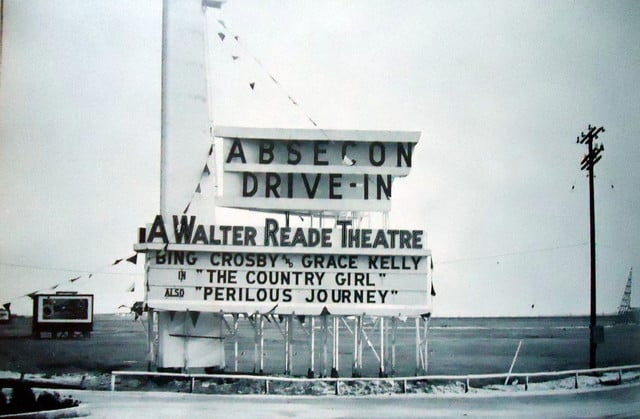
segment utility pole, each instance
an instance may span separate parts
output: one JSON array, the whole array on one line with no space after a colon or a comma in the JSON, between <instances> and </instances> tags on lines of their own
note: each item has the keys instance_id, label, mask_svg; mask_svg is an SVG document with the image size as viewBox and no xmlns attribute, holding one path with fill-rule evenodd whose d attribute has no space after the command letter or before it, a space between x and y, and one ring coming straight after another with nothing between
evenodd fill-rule
<instances>
[{"instance_id":1,"label":"utility pole","mask_svg":"<svg viewBox=\"0 0 640 419\"><path fill-rule=\"evenodd\" d=\"M597 127L589 125L587 134L583 132L577 138L577 143L582 144L586 143L588 147L588 151L581 162L581 170L588 170L589 188L590 224L590 259L591 263L590 284L590 349L589 368L596 368L596 351L598 340L602 340L602 336L596 336L597 332L596 319L596 253L595 230L595 213L594 190L594 166L600 161L602 157L600 153L604 150L604 145L593 143L600 133L605 132L604 127Z\"/></svg>"}]
</instances>

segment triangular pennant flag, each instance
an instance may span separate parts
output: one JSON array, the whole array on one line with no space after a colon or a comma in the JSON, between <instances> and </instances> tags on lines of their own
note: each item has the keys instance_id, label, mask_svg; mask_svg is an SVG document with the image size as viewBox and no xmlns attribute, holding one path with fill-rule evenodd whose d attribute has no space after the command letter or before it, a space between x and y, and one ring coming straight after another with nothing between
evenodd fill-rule
<instances>
[{"instance_id":1,"label":"triangular pennant flag","mask_svg":"<svg viewBox=\"0 0 640 419\"><path fill-rule=\"evenodd\" d=\"M70 282L74 282L81 278L81 276L80 276L70 279Z\"/></svg>"},{"instance_id":2,"label":"triangular pennant flag","mask_svg":"<svg viewBox=\"0 0 640 419\"><path fill-rule=\"evenodd\" d=\"M3 306L6 311L10 311L11 302L10 304L10 302L8 303L3 304Z\"/></svg>"},{"instance_id":3,"label":"triangular pennant flag","mask_svg":"<svg viewBox=\"0 0 640 419\"><path fill-rule=\"evenodd\" d=\"M88 278L91 278L93 275L94 274L89 274Z\"/></svg>"},{"instance_id":4,"label":"triangular pennant flag","mask_svg":"<svg viewBox=\"0 0 640 419\"><path fill-rule=\"evenodd\" d=\"M56 284L58 285L55 285L49 289L53 290L57 289L57 286L58 288L60 284Z\"/></svg>"},{"instance_id":5,"label":"triangular pennant flag","mask_svg":"<svg viewBox=\"0 0 640 419\"><path fill-rule=\"evenodd\" d=\"M177 312L173 311L169 311L170 320L173 321L175 316L175 313Z\"/></svg>"},{"instance_id":6,"label":"triangular pennant flag","mask_svg":"<svg viewBox=\"0 0 640 419\"><path fill-rule=\"evenodd\" d=\"M435 296L434 297L436 296L436 292L434 288L433 283L431 285L431 296Z\"/></svg>"},{"instance_id":7,"label":"triangular pennant flag","mask_svg":"<svg viewBox=\"0 0 640 419\"><path fill-rule=\"evenodd\" d=\"M210 168L209 170L207 163L206 165L206 162L203 170L203 174L210 175Z\"/></svg>"},{"instance_id":8,"label":"triangular pennant flag","mask_svg":"<svg viewBox=\"0 0 640 419\"><path fill-rule=\"evenodd\" d=\"M218 32L218 35L223 42L225 38L225 34L221 32Z\"/></svg>"},{"instance_id":9,"label":"triangular pennant flag","mask_svg":"<svg viewBox=\"0 0 640 419\"><path fill-rule=\"evenodd\" d=\"M123 259L122 258L120 259L116 259L113 263L112 265L116 265L120 263Z\"/></svg>"},{"instance_id":10,"label":"triangular pennant flag","mask_svg":"<svg viewBox=\"0 0 640 419\"><path fill-rule=\"evenodd\" d=\"M232 55L232 60L234 61L240 58L240 57L236 55Z\"/></svg>"},{"instance_id":11,"label":"triangular pennant flag","mask_svg":"<svg viewBox=\"0 0 640 419\"><path fill-rule=\"evenodd\" d=\"M126 292L134 292L135 290L135 282L131 284L130 287L127 288Z\"/></svg>"},{"instance_id":12,"label":"triangular pennant flag","mask_svg":"<svg viewBox=\"0 0 640 419\"><path fill-rule=\"evenodd\" d=\"M183 211L183 214L186 214L190 206L191 202L189 202Z\"/></svg>"},{"instance_id":13,"label":"triangular pennant flag","mask_svg":"<svg viewBox=\"0 0 640 419\"><path fill-rule=\"evenodd\" d=\"M200 312L196 311L190 311L189 314L194 328L195 328L200 314Z\"/></svg>"},{"instance_id":14,"label":"triangular pennant flag","mask_svg":"<svg viewBox=\"0 0 640 419\"><path fill-rule=\"evenodd\" d=\"M218 20L219 24L224 28L226 29L226 26L224 21L222 20Z\"/></svg>"},{"instance_id":15,"label":"triangular pennant flag","mask_svg":"<svg viewBox=\"0 0 640 419\"><path fill-rule=\"evenodd\" d=\"M201 193L201 187L199 182L195 191L197 193Z\"/></svg>"},{"instance_id":16,"label":"triangular pennant flag","mask_svg":"<svg viewBox=\"0 0 640 419\"><path fill-rule=\"evenodd\" d=\"M277 308L279 304L278 302L277 304L267 312L264 314L268 315L273 314Z\"/></svg>"},{"instance_id":17,"label":"triangular pennant flag","mask_svg":"<svg viewBox=\"0 0 640 419\"><path fill-rule=\"evenodd\" d=\"M234 39L237 41L239 41L239 36L237 35L233 37L235 38Z\"/></svg>"},{"instance_id":18,"label":"triangular pennant flag","mask_svg":"<svg viewBox=\"0 0 640 419\"><path fill-rule=\"evenodd\" d=\"M137 253L132 256L126 259L126 261L131 262L129 263L137 264Z\"/></svg>"},{"instance_id":19,"label":"triangular pennant flag","mask_svg":"<svg viewBox=\"0 0 640 419\"><path fill-rule=\"evenodd\" d=\"M250 82L252 83L249 83L251 89L254 90L255 84L255 82Z\"/></svg>"},{"instance_id":20,"label":"triangular pennant flag","mask_svg":"<svg viewBox=\"0 0 640 419\"><path fill-rule=\"evenodd\" d=\"M432 270L434 269L433 258L430 258L430 269Z\"/></svg>"},{"instance_id":21,"label":"triangular pennant flag","mask_svg":"<svg viewBox=\"0 0 640 419\"><path fill-rule=\"evenodd\" d=\"M210 157L213 151L213 145L211 145L209 150L208 154Z\"/></svg>"}]
</instances>

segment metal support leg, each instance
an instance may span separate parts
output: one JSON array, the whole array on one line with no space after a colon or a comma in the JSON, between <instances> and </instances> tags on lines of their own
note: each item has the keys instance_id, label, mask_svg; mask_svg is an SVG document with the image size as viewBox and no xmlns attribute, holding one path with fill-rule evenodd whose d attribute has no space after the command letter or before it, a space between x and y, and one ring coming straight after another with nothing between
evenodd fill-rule
<instances>
[{"instance_id":1,"label":"metal support leg","mask_svg":"<svg viewBox=\"0 0 640 419\"><path fill-rule=\"evenodd\" d=\"M322 322L322 329L323 351L322 376L325 377L327 376L328 356L327 343L328 345L328 316L326 315L321 316Z\"/></svg>"},{"instance_id":2,"label":"metal support leg","mask_svg":"<svg viewBox=\"0 0 640 419\"><path fill-rule=\"evenodd\" d=\"M147 333L148 341L148 363L147 367L148 371L152 371L153 367L157 364L156 356L154 348L155 339L154 316L156 312L151 308L147 313L147 321L148 335Z\"/></svg>"},{"instance_id":3,"label":"metal support leg","mask_svg":"<svg viewBox=\"0 0 640 419\"><path fill-rule=\"evenodd\" d=\"M254 331L254 363L253 372L256 373L259 371L259 354L260 350L259 345L260 338L259 333L259 319L260 315L256 315L255 321L252 324Z\"/></svg>"},{"instance_id":4,"label":"metal support leg","mask_svg":"<svg viewBox=\"0 0 640 419\"><path fill-rule=\"evenodd\" d=\"M420 358L421 360L420 342L421 344L420 331L420 318L416 316L415 321L415 342L416 364L416 375L420 375L421 371Z\"/></svg>"},{"instance_id":5,"label":"metal support leg","mask_svg":"<svg viewBox=\"0 0 640 419\"><path fill-rule=\"evenodd\" d=\"M385 337L384 339L385 332L384 321L384 317L380 317L380 358L379 377L386 377L385 366Z\"/></svg>"},{"instance_id":6,"label":"metal support leg","mask_svg":"<svg viewBox=\"0 0 640 419\"><path fill-rule=\"evenodd\" d=\"M264 316L260 315L259 316L259 338L260 336L259 343L259 373L262 374L264 370Z\"/></svg>"},{"instance_id":7,"label":"metal support leg","mask_svg":"<svg viewBox=\"0 0 640 419\"><path fill-rule=\"evenodd\" d=\"M295 321L295 317L293 316L289 316L290 325L289 326L289 366L288 365L289 373L291 374L293 370L293 365L294 345L294 341Z\"/></svg>"},{"instance_id":8,"label":"metal support leg","mask_svg":"<svg viewBox=\"0 0 640 419\"><path fill-rule=\"evenodd\" d=\"M310 325L310 368L308 369L307 376L309 378L314 378L315 372L315 323L315 317L311 316L309 321Z\"/></svg>"},{"instance_id":9,"label":"metal support leg","mask_svg":"<svg viewBox=\"0 0 640 419\"><path fill-rule=\"evenodd\" d=\"M359 316L354 319L353 337L354 337L353 357L352 372L352 377L361 377L361 367L359 363L358 351L359 347Z\"/></svg>"},{"instance_id":10,"label":"metal support leg","mask_svg":"<svg viewBox=\"0 0 640 419\"><path fill-rule=\"evenodd\" d=\"M234 346L234 372L238 372L239 357L238 353L239 349L238 332L238 317L239 317L237 313L235 313L231 316L233 316L233 324Z\"/></svg>"},{"instance_id":11,"label":"metal support leg","mask_svg":"<svg viewBox=\"0 0 640 419\"><path fill-rule=\"evenodd\" d=\"M187 309L184 314L183 325L183 342L184 340L183 349L183 371L184 373L188 373L188 340L187 327L187 323L189 316L189 310Z\"/></svg>"},{"instance_id":12,"label":"metal support leg","mask_svg":"<svg viewBox=\"0 0 640 419\"><path fill-rule=\"evenodd\" d=\"M364 329L363 331L364 323L364 316L360 315L362 316L358 316L358 325L359 333L358 331L359 336L358 347L358 362L361 369L362 371L363 365L363 347Z\"/></svg>"},{"instance_id":13,"label":"metal support leg","mask_svg":"<svg viewBox=\"0 0 640 419\"><path fill-rule=\"evenodd\" d=\"M393 376L395 373L396 359L396 339L397 323L397 319L396 317L392 317L391 322L392 320L391 337L391 369L390 374Z\"/></svg>"},{"instance_id":14,"label":"metal support leg","mask_svg":"<svg viewBox=\"0 0 640 419\"><path fill-rule=\"evenodd\" d=\"M340 370L340 356L339 358L340 350L340 325L338 316L334 316L333 319L333 366L331 369L331 377L339 377L340 375L338 371Z\"/></svg>"},{"instance_id":15,"label":"metal support leg","mask_svg":"<svg viewBox=\"0 0 640 419\"><path fill-rule=\"evenodd\" d=\"M284 375L290 375L289 365L289 361L290 353L289 347L290 339L289 341L290 316L286 315L284 321L284 331L283 335L284 339L284 362L285 366L284 371Z\"/></svg>"},{"instance_id":16,"label":"metal support leg","mask_svg":"<svg viewBox=\"0 0 640 419\"><path fill-rule=\"evenodd\" d=\"M428 324L429 320L428 318L424 318L424 348L423 346L424 354L424 368L426 374L428 371Z\"/></svg>"},{"instance_id":17,"label":"metal support leg","mask_svg":"<svg viewBox=\"0 0 640 419\"><path fill-rule=\"evenodd\" d=\"M284 333L285 345L285 368L284 375L290 375L292 370L293 341L292 337L293 333L293 316L287 315L285 318L285 329Z\"/></svg>"}]
</instances>

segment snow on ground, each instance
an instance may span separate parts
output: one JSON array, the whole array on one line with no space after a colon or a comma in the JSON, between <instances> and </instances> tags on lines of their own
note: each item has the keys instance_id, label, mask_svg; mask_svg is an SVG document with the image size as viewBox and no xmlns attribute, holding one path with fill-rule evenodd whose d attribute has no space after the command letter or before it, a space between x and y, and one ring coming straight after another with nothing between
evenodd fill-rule
<instances>
[{"instance_id":1,"label":"snow on ground","mask_svg":"<svg viewBox=\"0 0 640 419\"><path fill-rule=\"evenodd\" d=\"M640 412L640 372L609 373L598 376L578 376L578 390L575 390L575 376L540 382L530 382L526 392L522 382L514 382L508 385L472 385L466 394L464 380L436 383L423 380L407 381L406 388L407 394L402 394L401 382L388 379L372 380L354 380L340 383L339 397L335 395L335 383L317 380L273 381L276 377L270 377L269 395L263 394L265 381L251 381L240 377L231 379L200 379L194 390L199 394L188 394L190 382L172 377L148 379L121 377L117 392L107 391L112 374L65 374L61 375L23 374L0 370L0 378L23 379L43 385L52 384L82 385L86 390L56 390L63 396L80 401L80 406L75 414L97 418L117 418L122 419L146 417L167 418L183 418L225 416L232 412L235 419L265 417L308 418L322 417L331 418L449 417L601 417L605 416L636 417ZM10 389L4 389L4 394L10 398ZM43 390L34 389L36 394Z\"/></svg>"},{"instance_id":2,"label":"snow on ground","mask_svg":"<svg viewBox=\"0 0 640 419\"><path fill-rule=\"evenodd\" d=\"M82 400L93 418L138 419L142 417L166 418L225 417L232 415L235 419L250 418L365 418L370 419L442 417L528 417L532 418L549 417L561 418L568 417L596 418L603 417L640 417L640 383L590 389L570 390L555 390L543 392L500 392L492 391L463 394L402 394L378 396L298 396L294 397L274 395L215 395L160 392L69 390L71 397Z\"/></svg>"},{"instance_id":3,"label":"snow on ground","mask_svg":"<svg viewBox=\"0 0 640 419\"><path fill-rule=\"evenodd\" d=\"M283 381L274 376L253 380L239 376L232 378L198 378L195 382L194 393L235 395L246 394L265 394L265 379L269 380L268 393L276 395L336 395L336 381L309 380ZM530 379L526 387L524 380L512 379L509 384L487 384L478 379L471 379L468 393L533 392L560 390L603 388L614 385L640 383L640 371L605 373L599 376L587 375L572 375L550 380ZM406 381L380 378L372 380L350 379L338 383L338 395L353 396L401 394L465 394L465 380L428 380L407 378ZM63 374L59 375L39 374L23 374L7 371L0 371L0 378L20 379L31 382L38 383L39 387L62 385L91 390L110 390L112 374ZM185 393L190 391L190 379L167 377L121 376L116 379L117 390L130 391L159 391Z\"/></svg>"}]
</instances>

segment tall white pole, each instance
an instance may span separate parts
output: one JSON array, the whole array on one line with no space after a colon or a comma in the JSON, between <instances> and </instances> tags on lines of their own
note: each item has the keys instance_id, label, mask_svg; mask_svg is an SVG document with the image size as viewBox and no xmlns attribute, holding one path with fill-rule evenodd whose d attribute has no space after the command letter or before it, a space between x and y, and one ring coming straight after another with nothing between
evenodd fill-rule
<instances>
[{"instance_id":1,"label":"tall white pole","mask_svg":"<svg viewBox=\"0 0 640 419\"><path fill-rule=\"evenodd\" d=\"M167 190L166 179L167 149L167 58L168 20L168 0L163 0L162 15L162 34L161 57L161 117L160 172L160 213L163 217L167 216L166 212L167 208L166 195L166 188Z\"/></svg>"},{"instance_id":2,"label":"tall white pole","mask_svg":"<svg viewBox=\"0 0 640 419\"><path fill-rule=\"evenodd\" d=\"M2 58L2 46L3 42L4 18L4 1L0 0L0 82L1 80Z\"/></svg>"}]
</instances>

